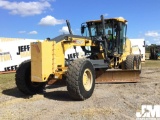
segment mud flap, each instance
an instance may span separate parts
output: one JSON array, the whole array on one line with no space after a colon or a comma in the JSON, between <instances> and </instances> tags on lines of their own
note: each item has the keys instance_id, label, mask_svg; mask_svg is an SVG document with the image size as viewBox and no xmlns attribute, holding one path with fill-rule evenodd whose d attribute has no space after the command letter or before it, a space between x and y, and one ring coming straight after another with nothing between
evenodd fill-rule
<instances>
[{"instance_id":1,"label":"mud flap","mask_svg":"<svg viewBox=\"0 0 160 120\"><path fill-rule=\"evenodd\" d=\"M109 70L105 71L101 72L103 71L99 72L97 72L96 84L97 83L106 83L110 82L108 83L123 82L138 82L140 79L140 73L142 73L138 70Z\"/></svg>"}]
</instances>

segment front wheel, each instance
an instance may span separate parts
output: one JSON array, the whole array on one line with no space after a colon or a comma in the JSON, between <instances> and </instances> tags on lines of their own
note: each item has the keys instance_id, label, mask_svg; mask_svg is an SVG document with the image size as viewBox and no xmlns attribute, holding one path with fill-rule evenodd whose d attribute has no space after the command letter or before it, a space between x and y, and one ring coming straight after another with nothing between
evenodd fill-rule
<instances>
[{"instance_id":1,"label":"front wheel","mask_svg":"<svg viewBox=\"0 0 160 120\"><path fill-rule=\"evenodd\" d=\"M43 83L33 82L31 80L31 61L29 60L25 60L27 61L22 62L16 72L15 78L16 82L16 84L19 90L25 94L30 95L36 94L37 93L42 92L46 84L47 83L41 82Z\"/></svg>"},{"instance_id":2,"label":"front wheel","mask_svg":"<svg viewBox=\"0 0 160 120\"><path fill-rule=\"evenodd\" d=\"M77 59L71 63L68 68L68 70L66 76L67 89L69 93L70 97L76 100L84 100L90 97L91 97L92 94L94 90L95 84L95 72L94 68L92 64L89 60L85 59Z\"/></svg>"}]
</instances>

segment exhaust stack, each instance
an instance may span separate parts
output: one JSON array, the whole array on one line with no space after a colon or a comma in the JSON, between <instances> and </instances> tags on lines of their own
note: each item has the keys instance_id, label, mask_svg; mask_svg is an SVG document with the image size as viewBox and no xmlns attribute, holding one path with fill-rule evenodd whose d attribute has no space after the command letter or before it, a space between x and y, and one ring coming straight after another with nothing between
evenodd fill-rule
<instances>
[{"instance_id":1,"label":"exhaust stack","mask_svg":"<svg viewBox=\"0 0 160 120\"><path fill-rule=\"evenodd\" d=\"M71 29L70 22L67 20L66 19L66 23L70 34L73 35Z\"/></svg>"}]
</instances>

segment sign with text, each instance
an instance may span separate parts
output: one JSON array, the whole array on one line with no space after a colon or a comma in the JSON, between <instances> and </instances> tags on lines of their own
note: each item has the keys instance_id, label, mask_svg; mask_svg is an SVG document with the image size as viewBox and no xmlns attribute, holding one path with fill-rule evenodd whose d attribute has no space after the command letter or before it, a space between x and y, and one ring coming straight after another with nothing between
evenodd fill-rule
<instances>
[{"instance_id":1,"label":"sign with text","mask_svg":"<svg viewBox=\"0 0 160 120\"><path fill-rule=\"evenodd\" d=\"M31 42L35 42L38 40L32 39L28 39L12 38L0 38L0 72L4 72L15 71L21 62L25 61L26 60L30 59L31 54L30 53L30 44Z\"/></svg>"},{"instance_id":2,"label":"sign with text","mask_svg":"<svg viewBox=\"0 0 160 120\"><path fill-rule=\"evenodd\" d=\"M141 112L136 112L136 120L160 120L160 105L142 105L141 108Z\"/></svg>"}]
</instances>

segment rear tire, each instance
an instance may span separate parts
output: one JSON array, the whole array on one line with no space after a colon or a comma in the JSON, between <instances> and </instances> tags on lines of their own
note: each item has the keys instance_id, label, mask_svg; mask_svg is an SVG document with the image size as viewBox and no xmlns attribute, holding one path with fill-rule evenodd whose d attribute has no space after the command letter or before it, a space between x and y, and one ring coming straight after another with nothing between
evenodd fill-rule
<instances>
[{"instance_id":1,"label":"rear tire","mask_svg":"<svg viewBox=\"0 0 160 120\"><path fill-rule=\"evenodd\" d=\"M76 100L84 100L90 97L91 97L92 94L94 90L95 84L95 72L94 68L92 64L89 60L85 59L77 59L71 63L68 68L68 70L66 76L67 89L69 93L70 97Z\"/></svg>"},{"instance_id":2,"label":"rear tire","mask_svg":"<svg viewBox=\"0 0 160 120\"><path fill-rule=\"evenodd\" d=\"M30 95L34 95L34 94L42 92L46 84L47 83L41 82L43 83L33 82L31 80L31 61L29 60L25 60L27 61L22 62L18 68L16 72L15 78L16 82L16 84L19 90L25 94Z\"/></svg>"},{"instance_id":3,"label":"rear tire","mask_svg":"<svg viewBox=\"0 0 160 120\"><path fill-rule=\"evenodd\" d=\"M125 68L129 70L134 70L135 68L134 62L135 58L134 60L134 55L129 55L126 57Z\"/></svg>"},{"instance_id":4,"label":"rear tire","mask_svg":"<svg viewBox=\"0 0 160 120\"><path fill-rule=\"evenodd\" d=\"M125 66L126 69L131 70L140 70L140 72L142 67L141 63L141 59L140 55L128 55L126 59Z\"/></svg>"},{"instance_id":5,"label":"rear tire","mask_svg":"<svg viewBox=\"0 0 160 120\"><path fill-rule=\"evenodd\" d=\"M142 67L141 63L141 59L140 55L136 55L135 57L136 63L136 69L141 71Z\"/></svg>"}]
</instances>

